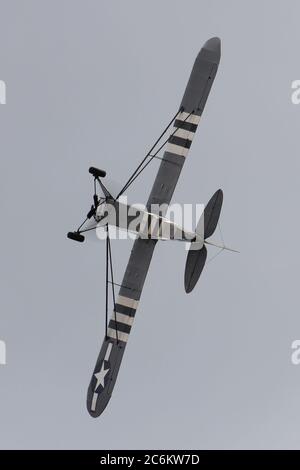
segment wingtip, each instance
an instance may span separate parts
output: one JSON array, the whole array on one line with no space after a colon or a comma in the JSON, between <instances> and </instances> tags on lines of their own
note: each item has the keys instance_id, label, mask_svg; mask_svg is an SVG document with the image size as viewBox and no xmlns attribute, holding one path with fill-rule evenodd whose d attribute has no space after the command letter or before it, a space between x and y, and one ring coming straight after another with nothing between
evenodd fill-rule
<instances>
[{"instance_id":1,"label":"wingtip","mask_svg":"<svg viewBox=\"0 0 300 470\"><path fill-rule=\"evenodd\" d=\"M211 50L217 51L220 50L221 46L221 39L218 37L212 37L205 42L204 47L205 48Z\"/></svg>"},{"instance_id":2,"label":"wingtip","mask_svg":"<svg viewBox=\"0 0 300 470\"><path fill-rule=\"evenodd\" d=\"M209 51L213 56L215 61L218 62L219 62L221 55L221 41L219 37L213 37L206 41L206 42L203 47L205 49Z\"/></svg>"},{"instance_id":3,"label":"wingtip","mask_svg":"<svg viewBox=\"0 0 300 470\"><path fill-rule=\"evenodd\" d=\"M190 294L188 293L192 292L193 288L188 287L190 286L185 286L185 290L186 294Z\"/></svg>"}]
</instances>

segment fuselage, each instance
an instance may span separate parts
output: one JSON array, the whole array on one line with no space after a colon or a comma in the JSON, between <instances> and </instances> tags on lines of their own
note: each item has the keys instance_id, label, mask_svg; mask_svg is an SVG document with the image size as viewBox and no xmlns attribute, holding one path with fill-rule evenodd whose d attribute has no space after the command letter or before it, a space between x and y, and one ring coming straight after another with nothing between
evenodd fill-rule
<instances>
[{"instance_id":1,"label":"fuselage","mask_svg":"<svg viewBox=\"0 0 300 470\"><path fill-rule=\"evenodd\" d=\"M161 240L172 240L200 242L204 240L195 232L187 230L182 226L165 217L158 213L149 212L144 206L138 205L128 205L120 201L116 201L112 200L107 200L98 206L96 214L96 220L99 227L103 227L107 224L137 235L141 238Z\"/></svg>"}]
</instances>

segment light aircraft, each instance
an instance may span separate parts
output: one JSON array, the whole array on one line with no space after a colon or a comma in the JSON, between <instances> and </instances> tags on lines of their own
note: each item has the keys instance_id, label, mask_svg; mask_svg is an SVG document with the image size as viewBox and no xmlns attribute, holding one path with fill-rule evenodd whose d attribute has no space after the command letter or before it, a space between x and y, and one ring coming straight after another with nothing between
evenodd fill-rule
<instances>
[{"instance_id":1,"label":"light aircraft","mask_svg":"<svg viewBox=\"0 0 300 470\"><path fill-rule=\"evenodd\" d=\"M212 236L217 226L223 201L223 194L221 188L216 192L206 206L194 232L187 231L166 218L166 213L182 169L187 157L217 71L221 54L220 39L215 37L208 40L200 51L196 59L181 103L177 112L118 194L113 197L102 181L107 172L94 167L88 169L94 179L94 189L93 204L85 220L76 231L67 233L69 238L79 242L84 242L84 232L95 229L100 224L106 228L106 298L105 337L90 382L87 395L87 409L92 417L98 417L108 404L115 384L123 356L132 328L145 281L156 243L160 240L172 240L179 239L190 243L185 269L184 282L186 293L191 292L197 282L204 267L207 257L207 245L219 245L206 239ZM132 207L121 202L122 195L154 158L158 158L158 151L165 148L156 178L145 209L139 211L139 223L131 230L131 225L137 214L130 215ZM108 227L112 225L135 232L136 238L119 291L119 296L115 296L110 237ZM113 312L108 323L108 299L109 283L112 288ZM153 206L162 208L159 213L151 211ZM91 221L97 225L93 227L83 228ZM171 127L171 134L166 140L162 140ZM119 216L120 212L126 212L126 217L121 220ZM100 186L103 196L99 197L97 190ZM116 217L110 217L113 211Z\"/></svg>"}]
</instances>

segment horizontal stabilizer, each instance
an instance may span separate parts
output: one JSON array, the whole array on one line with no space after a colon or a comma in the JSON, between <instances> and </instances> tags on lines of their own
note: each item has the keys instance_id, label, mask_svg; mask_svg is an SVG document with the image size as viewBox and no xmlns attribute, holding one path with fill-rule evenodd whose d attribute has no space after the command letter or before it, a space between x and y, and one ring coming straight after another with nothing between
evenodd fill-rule
<instances>
[{"instance_id":1,"label":"horizontal stabilizer","mask_svg":"<svg viewBox=\"0 0 300 470\"><path fill-rule=\"evenodd\" d=\"M188 294L193 290L201 274L205 264L207 257L207 250L205 245L199 250L195 250L192 243L188 254L185 269L185 290Z\"/></svg>"},{"instance_id":2,"label":"horizontal stabilizer","mask_svg":"<svg viewBox=\"0 0 300 470\"><path fill-rule=\"evenodd\" d=\"M221 189L218 189L209 201L204 210L204 239L209 238L214 232L217 226L219 219L221 211L223 200L223 193Z\"/></svg>"}]
</instances>

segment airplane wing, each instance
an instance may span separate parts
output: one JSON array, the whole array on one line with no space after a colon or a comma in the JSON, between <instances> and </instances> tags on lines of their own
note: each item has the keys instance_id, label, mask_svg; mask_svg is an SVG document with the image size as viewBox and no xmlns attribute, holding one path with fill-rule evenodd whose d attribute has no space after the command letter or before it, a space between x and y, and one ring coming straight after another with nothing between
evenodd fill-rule
<instances>
[{"instance_id":1,"label":"airplane wing","mask_svg":"<svg viewBox=\"0 0 300 470\"><path fill-rule=\"evenodd\" d=\"M149 198L148 205L153 204L169 204L186 158L190 148L209 94L212 84L216 75L220 59L220 42L219 38L213 38L207 41L199 53L194 64L183 98L179 109L183 110L177 117L174 123L174 129L170 138Z\"/></svg>"},{"instance_id":2,"label":"airplane wing","mask_svg":"<svg viewBox=\"0 0 300 470\"><path fill-rule=\"evenodd\" d=\"M88 390L87 399L87 407L91 416L96 417L103 412L111 396L117 377L124 352L132 327L146 277L151 261L154 249L157 241L152 239L144 239L138 238L134 243L119 293L116 299L116 310L113 314L108 326L107 336L104 340L97 360ZM180 110L174 123L174 129L170 137L147 204L148 209L153 204L169 204L193 139L208 96L215 77L220 59L220 40L215 37L206 42L197 57L181 103Z\"/></svg>"}]
</instances>

